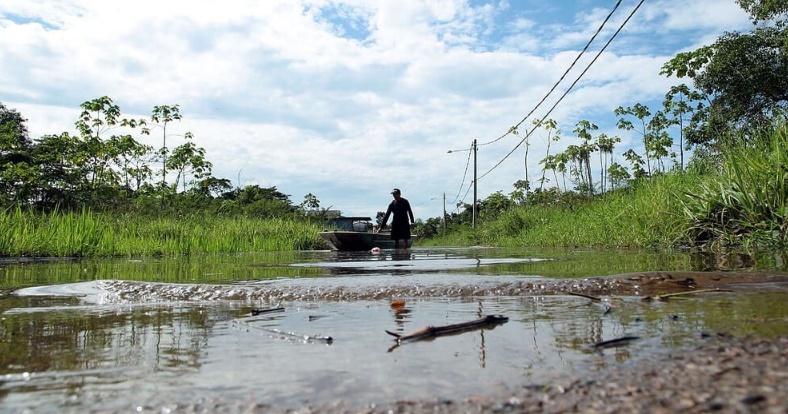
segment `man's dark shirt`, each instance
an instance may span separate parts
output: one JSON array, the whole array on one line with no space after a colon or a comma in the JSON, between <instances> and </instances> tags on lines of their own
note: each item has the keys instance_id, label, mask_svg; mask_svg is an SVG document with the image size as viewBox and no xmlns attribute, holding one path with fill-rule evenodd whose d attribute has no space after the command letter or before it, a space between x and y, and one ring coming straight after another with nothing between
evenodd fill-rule
<instances>
[{"instance_id":1,"label":"man's dark shirt","mask_svg":"<svg viewBox=\"0 0 788 414\"><path fill-rule=\"evenodd\" d=\"M383 223L387 222L390 215L393 214L393 217L391 227L391 239L398 240L410 239L410 222L415 221L409 202L404 198L400 197L399 199L392 200L383 219Z\"/></svg>"}]
</instances>

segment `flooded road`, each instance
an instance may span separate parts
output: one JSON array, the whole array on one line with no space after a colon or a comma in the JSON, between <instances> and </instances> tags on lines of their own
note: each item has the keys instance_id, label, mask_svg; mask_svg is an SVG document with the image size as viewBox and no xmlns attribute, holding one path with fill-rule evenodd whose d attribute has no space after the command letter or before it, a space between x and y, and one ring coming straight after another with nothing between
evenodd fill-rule
<instances>
[{"instance_id":1,"label":"flooded road","mask_svg":"<svg viewBox=\"0 0 788 414\"><path fill-rule=\"evenodd\" d=\"M15 262L1 264L4 278L0 338L0 412L244 412L342 404L354 407L372 407L393 401L427 399L454 399L531 385L546 385L560 378L594 376L597 372L623 368L630 361L693 347L716 335L775 337L788 334L788 281L781 261L761 259L756 265L737 258L711 259L681 254L575 251L505 251L494 249L413 249L407 252L384 251L381 255L304 252L271 256L241 255L174 260ZM476 320L489 315L503 315L507 322L401 344L385 331L406 335L427 326L440 327ZM625 338L608 346L599 343Z\"/></svg>"}]
</instances>

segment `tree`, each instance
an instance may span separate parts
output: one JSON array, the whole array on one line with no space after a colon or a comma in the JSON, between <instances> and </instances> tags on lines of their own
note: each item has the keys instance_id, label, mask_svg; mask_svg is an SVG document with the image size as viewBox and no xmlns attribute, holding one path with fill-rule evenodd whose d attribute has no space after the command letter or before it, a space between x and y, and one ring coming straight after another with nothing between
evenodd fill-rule
<instances>
[{"instance_id":1,"label":"tree","mask_svg":"<svg viewBox=\"0 0 788 414\"><path fill-rule=\"evenodd\" d=\"M640 129L636 131L641 135L643 142L645 156L646 170L647 174L650 174L651 170L649 151L650 144L649 139L650 137L647 132L647 122L646 120L651 114L650 110L645 106L637 102L634 106L625 108L620 106L613 112L620 117L617 123L617 127L620 129L629 131L635 129L634 124L629 120L622 117L626 115L633 116L640 121Z\"/></svg>"},{"instance_id":2,"label":"tree","mask_svg":"<svg viewBox=\"0 0 788 414\"><path fill-rule=\"evenodd\" d=\"M561 152L563 153L556 154L554 159L555 163L555 167L554 172L559 172L562 174L562 178L563 188L565 192L567 188L566 185L566 178L567 166L570 162L570 158L566 152Z\"/></svg>"},{"instance_id":3,"label":"tree","mask_svg":"<svg viewBox=\"0 0 788 414\"><path fill-rule=\"evenodd\" d=\"M788 1L784 0L737 0L736 2L745 10L750 13L753 23L757 23L761 21L772 19L777 19L776 25L780 26L785 24L786 16L788 13Z\"/></svg>"},{"instance_id":4,"label":"tree","mask_svg":"<svg viewBox=\"0 0 788 414\"><path fill-rule=\"evenodd\" d=\"M620 187L630 179L630 175L628 171L622 166L619 163L615 162L608 167L607 171L611 186L613 190Z\"/></svg>"},{"instance_id":5,"label":"tree","mask_svg":"<svg viewBox=\"0 0 788 414\"><path fill-rule=\"evenodd\" d=\"M247 215L257 217L274 217L292 213L296 210L290 202L289 196L280 192L275 187L263 188L257 185L250 185L243 188L238 188L222 195L221 198L234 201L236 208L241 212Z\"/></svg>"},{"instance_id":6,"label":"tree","mask_svg":"<svg viewBox=\"0 0 788 414\"><path fill-rule=\"evenodd\" d=\"M623 155L632 167L633 174L634 178L642 178L647 176L646 172L643 168L643 158L630 148Z\"/></svg>"},{"instance_id":7,"label":"tree","mask_svg":"<svg viewBox=\"0 0 788 414\"><path fill-rule=\"evenodd\" d=\"M579 190L587 192L589 195L593 194L594 189L591 172L590 154L596 150L595 146L591 141L593 138L590 131L598 130L598 126L586 120L580 120L573 131L583 141L580 146L570 145L567 149L567 153L575 163L576 167L576 176L580 182Z\"/></svg>"},{"instance_id":8,"label":"tree","mask_svg":"<svg viewBox=\"0 0 788 414\"><path fill-rule=\"evenodd\" d=\"M212 167L212 163L206 160L205 155L205 149L201 147L197 147L193 142L189 141L175 148L172 152L168 168L176 173L175 180L172 185L172 190L176 192L179 183L182 183L182 190L187 191L187 185L210 176ZM189 175L193 176L193 180L188 180Z\"/></svg>"},{"instance_id":9,"label":"tree","mask_svg":"<svg viewBox=\"0 0 788 414\"><path fill-rule=\"evenodd\" d=\"M77 191L76 198L97 207L110 204L117 201L125 175L123 162L136 156L126 151L138 153L145 150L128 134L105 137L110 131L119 128L134 128L145 125L145 121L122 118L120 107L113 102L111 98L104 96L81 103L82 112L75 124L80 136L71 141L70 166L81 180L72 182L74 186L72 191ZM145 173L142 168L139 173Z\"/></svg>"},{"instance_id":10,"label":"tree","mask_svg":"<svg viewBox=\"0 0 788 414\"><path fill-rule=\"evenodd\" d=\"M202 180L198 183L198 187L202 193L208 197L217 197L222 194L231 190L232 190L232 182L228 179L222 179L210 176Z\"/></svg>"},{"instance_id":11,"label":"tree","mask_svg":"<svg viewBox=\"0 0 788 414\"><path fill-rule=\"evenodd\" d=\"M561 184L558 182L556 170L557 169L556 156L554 155L547 155L545 158L539 161L539 164L543 166L542 169L543 174L540 180L540 184L539 191L542 191L544 182L549 181L545 176L545 171L549 170L553 171L554 178L557 186Z\"/></svg>"},{"instance_id":12,"label":"tree","mask_svg":"<svg viewBox=\"0 0 788 414\"><path fill-rule=\"evenodd\" d=\"M668 124L678 126L679 134L680 168L683 171L685 164L684 158L685 142L685 135L688 129L692 131L690 120L696 117L694 115L704 108L703 102L704 96L697 91L690 89L686 84L672 86L669 91L665 96L663 103Z\"/></svg>"},{"instance_id":13,"label":"tree","mask_svg":"<svg viewBox=\"0 0 788 414\"><path fill-rule=\"evenodd\" d=\"M175 104L176 105L160 105L154 106L151 115L151 121L162 128L162 146L159 152L159 155L162 161L162 185L166 187L167 156L169 152L166 145L167 133L167 127L170 122L182 119L179 109L179 105ZM191 136L188 132L186 136Z\"/></svg>"},{"instance_id":14,"label":"tree","mask_svg":"<svg viewBox=\"0 0 788 414\"><path fill-rule=\"evenodd\" d=\"M748 33L726 33L711 44L692 51L680 53L662 66L661 74L680 78L687 77L693 80L695 89L706 95L711 103L699 115L699 121L695 133L687 137L691 145L712 146L730 130L749 130L767 125L775 115L785 113L788 102L788 26L785 22L788 11L788 0L738 0L739 4L750 13L754 23L764 23ZM774 24L768 26L767 20ZM743 138L749 134L740 134Z\"/></svg>"},{"instance_id":15,"label":"tree","mask_svg":"<svg viewBox=\"0 0 788 414\"><path fill-rule=\"evenodd\" d=\"M0 204L13 204L26 203L31 196L32 190L32 177L35 173L30 152L32 144L27 131L26 121L19 112L14 109L9 109L0 102Z\"/></svg>"},{"instance_id":16,"label":"tree","mask_svg":"<svg viewBox=\"0 0 788 414\"><path fill-rule=\"evenodd\" d=\"M32 143L29 136L26 124L27 120L15 109L10 109L0 102L0 156L4 157L10 152L21 149L28 150Z\"/></svg>"},{"instance_id":17,"label":"tree","mask_svg":"<svg viewBox=\"0 0 788 414\"><path fill-rule=\"evenodd\" d=\"M542 170L542 177L541 175L539 190L542 190L545 179L545 173L547 169L547 160L551 160L550 155L551 142L559 142L560 138L560 130L557 129L557 122L552 119L548 119L543 122L538 120L533 121L535 126L544 128L547 132L546 143L546 157L539 163L545 164L545 166Z\"/></svg>"},{"instance_id":18,"label":"tree","mask_svg":"<svg viewBox=\"0 0 788 414\"><path fill-rule=\"evenodd\" d=\"M530 190L530 183L525 180L517 180L513 185L514 189L510 194L511 200L516 203L520 204L526 201L526 194L528 194Z\"/></svg>"},{"instance_id":19,"label":"tree","mask_svg":"<svg viewBox=\"0 0 788 414\"><path fill-rule=\"evenodd\" d=\"M484 218L493 219L513 206L513 202L500 191L491 194L484 200L479 203L479 215Z\"/></svg>"},{"instance_id":20,"label":"tree","mask_svg":"<svg viewBox=\"0 0 788 414\"><path fill-rule=\"evenodd\" d=\"M615 145L621 141L621 138L617 136L613 137L610 137L605 134L601 134L597 137L596 146L600 154L600 186L601 192L606 192L607 183L608 161L612 166L613 158L613 152Z\"/></svg>"},{"instance_id":21,"label":"tree","mask_svg":"<svg viewBox=\"0 0 788 414\"><path fill-rule=\"evenodd\" d=\"M30 151L37 173L34 193L31 202L44 209L49 209L57 207L67 209L88 202L84 199L83 192L79 191L85 177L81 170L75 167L76 149L79 139L63 131L63 133L42 136Z\"/></svg>"},{"instance_id":22,"label":"tree","mask_svg":"<svg viewBox=\"0 0 788 414\"><path fill-rule=\"evenodd\" d=\"M153 172L147 163L147 158L153 151L153 147L146 145L140 143L130 135L122 135L110 137L112 144L117 150L113 160L120 170L122 185L128 191L133 191L138 189L153 177Z\"/></svg>"},{"instance_id":23,"label":"tree","mask_svg":"<svg viewBox=\"0 0 788 414\"><path fill-rule=\"evenodd\" d=\"M75 124L81 137L85 138L90 137L99 139L104 132L121 122L120 117L121 112L119 106L114 104L112 99L107 96L83 102L80 106L83 110Z\"/></svg>"},{"instance_id":24,"label":"tree","mask_svg":"<svg viewBox=\"0 0 788 414\"><path fill-rule=\"evenodd\" d=\"M312 212L319 211L320 207L320 202L318 198L313 193L309 193L304 196L304 200L302 202L298 207L305 212Z\"/></svg>"},{"instance_id":25,"label":"tree","mask_svg":"<svg viewBox=\"0 0 788 414\"><path fill-rule=\"evenodd\" d=\"M663 159L670 156L675 157L675 153L671 151L673 141L667 132L667 127L671 125L662 111L657 111L648 123L648 130L647 134L649 135L648 141L649 145L646 150L646 154L651 154L657 170L663 172L665 171Z\"/></svg>"},{"instance_id":26,"label":"tree","mask_svg":"<svg viewBox=\"0 0 788 414\"><path fill-rule=\"evenodd\" d=\"M120 123L120 107L114 104L111 98L104 96L92 100L83 102L80 106L83 110L75 124L79 133L79 139L73 143L77 153L73 159L74 167L81 170L80 175L84 175L85 181L83 191L94 191L100 186L105 184L104 180L112 180L106 175L112 157L101 137L104 133Z\"/></svg>"},{"instance_id":27,"label":"tree","mask_svg":"<svg viewBox=\"0 0 788 414\"><path fill-rule=\"evenodd\" d=\"M524 148L524 180L527 184L531 181L529 179L528 168L528 157L530 145L530 141L529 140L530 134L525 137L522 144ZM516 136L518 133L516 127L512 127L509 131Z\"/></svg>"}]
</instances>

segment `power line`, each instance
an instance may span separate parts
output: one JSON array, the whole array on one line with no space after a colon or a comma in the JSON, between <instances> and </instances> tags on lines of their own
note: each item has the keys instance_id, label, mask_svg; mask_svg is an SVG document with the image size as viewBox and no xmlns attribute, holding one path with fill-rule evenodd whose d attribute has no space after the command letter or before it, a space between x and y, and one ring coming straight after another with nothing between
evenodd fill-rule
<instances>
[{"instance_id":1,"label":"power line","mask_svg":"<svg viewBox=\"0 0 788 414\"><path fill-rule=\"evenodd\" d=\"M564 80L566 76L574 67L593 42L597 36L603 29L609 20L618 8L622 0L618 0L616 4L590 39L571 64L552 87L534 107L528 113L523 119L501 136L493 140L479 145L484 146L494 143L502 139L512 133L534 113L555 90L560 83Z\"/></svg>"},{"instance_id":2,"label":"power line","mask_svg":"<svg viewBox=\"0 0 788 414\"><path fill-rule=\"evenodd\" d=\"M466 161L466 165L462 181L457 194L455 197L454 201L452 201L452 204L456 204L458 200L464 186L466 177L467 177L468 169L470 165L470 161L472 153L472 148L468 150L467 151L469 152L468 157ZM456 151L448 151L451 152L458 152ZM458 150L461 151L465 151L467 150ZM469 188L470 190L470 185ZM466 195L467 197L467 192Z\"/></svg>"},{"instance_id":3,"label":"power line","mask_svg":"<svg viewBox=\"0 0 788 414\"><path fill-rule=\"evenodd\" d=\"M641 0L638 4L601 49L592 60L569 87L560 97L548 111L540 120L540 123L544 121L563 99L573 88L602 54L624 27L639 8L643 4L645 0ZM517 144L513 149L489 170L477 178L477 180L483 178L503 163L508 157L512 155L521 144L526 141L535 130L537 126L534 126Z\"/></svg>"}]
</instances>

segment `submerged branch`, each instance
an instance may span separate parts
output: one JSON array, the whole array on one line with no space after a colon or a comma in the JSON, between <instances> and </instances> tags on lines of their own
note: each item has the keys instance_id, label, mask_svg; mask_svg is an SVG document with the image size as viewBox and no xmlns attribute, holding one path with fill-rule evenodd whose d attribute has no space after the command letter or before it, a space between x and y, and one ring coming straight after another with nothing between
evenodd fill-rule
<instances>
[{"instance_id":1,"label":"submerged branch","mask_svg":"<svg viewBox=\"0 0 788 414\"><path fill-rule=\"evenodd\" d=\"M406 341L415 341L434 338L439 336L455 334L473 330L491 327L508 322L508 318L500 315L488 315L488 316L475 320L467 322L437 327L435 326L427 326L405 335L396 333L386 330L386 333L395 337L398 343Z\"/></svg>"},{"instance_id":2,"label":"submerged branch","mask_svg":"<svg viewBox=\"0 0 788 414\"><path fill-rule=\"evenodd\" d=\"M591 348L602 350L601 349L623 346L631 344L631 343L636 340L640 338L636 336L625 336L618 338L609 340L596 343Z\"/></svg>"}]
</instances>

